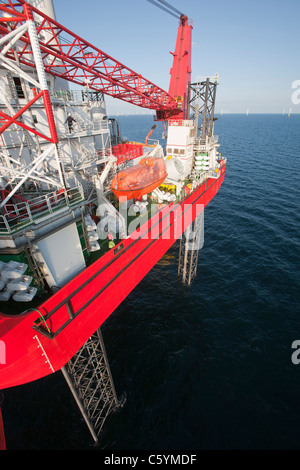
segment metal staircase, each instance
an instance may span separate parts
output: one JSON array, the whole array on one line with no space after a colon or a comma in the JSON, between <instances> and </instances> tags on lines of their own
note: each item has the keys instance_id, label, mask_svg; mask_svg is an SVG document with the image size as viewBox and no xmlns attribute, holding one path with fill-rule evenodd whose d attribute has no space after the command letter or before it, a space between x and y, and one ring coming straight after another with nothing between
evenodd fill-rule
<instances>
[{"instance_id":1,"label":"metal staircase","mask_svg":"<svg viewBox=\"0 0 300 470\"><path fill-rule=\"evenodd\" d=\"M101 162L108 161L109 157L105 159L102 158L98 156L96 151L92 152L86 148L86 147L82 142L74 140L73 141L72 139L71 144L78 153L79 153L80 157L76 162L74 165L74 170L78 171L87 168L91 167L93 165L95 166Z\"/></svg>"}]
</instances>

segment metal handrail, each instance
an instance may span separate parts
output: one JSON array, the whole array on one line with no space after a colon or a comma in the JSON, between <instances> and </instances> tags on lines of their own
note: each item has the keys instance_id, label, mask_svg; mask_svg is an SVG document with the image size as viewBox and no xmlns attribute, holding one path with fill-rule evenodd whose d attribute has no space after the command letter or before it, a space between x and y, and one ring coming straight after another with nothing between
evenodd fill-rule
<instances>
[{"instance_id":1,"label":"metal handrail","mask_svg":"<svg viewBox=\"0 0 300 470\"><path fill-rule=\"evenodd\" d=\"M109 124L107 120L94 120L93 122L89 122L79 121L78 119L78 121L74 123L73 127L72 136L83 133L96 132L109 132ZM58 126L58 132L60 136L63 136L67 137L71 134L69 134L69 130L67 124L60 123Z\"/></svg>"},{"instance_id":2,"label":"metal handrail","mask_svg":"<svg viewBox=\"0 0 300 470\"><path fill-rule=\"evenodd\" d=\"M6 204L4 214L0 215L0 234L13 233L37 221L38 219L47 215L55 214L58 209L65 207L69 207L82 201L82 193L78 187L77 187L66 190L56 191L42 195L30 200L20 202L15 204L11 203Z\"/></svg>"},{"instance_id":3,"label":"metal handrail","mask_svg":"<svg viewBox=\"0 0 300 470\"><path fill-rule=\"evenodd\" d=\"M103 102L104 98L103 93L99 92L86 91L82 90L55 90L51 95L53 98L65 101L72 102Z\"/></svg>"}]
</instances>

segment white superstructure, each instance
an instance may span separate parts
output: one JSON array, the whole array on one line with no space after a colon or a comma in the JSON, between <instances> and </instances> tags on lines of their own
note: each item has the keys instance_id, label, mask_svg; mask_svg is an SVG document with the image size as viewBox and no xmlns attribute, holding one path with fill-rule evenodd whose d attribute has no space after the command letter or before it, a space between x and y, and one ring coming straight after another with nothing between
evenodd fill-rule
<instances>
[{"instance_id":1,"label":"white superstructure","mask_svg":"<svg viewBox=\"0 0 300 470\"><path fill-rule=\"evenodd\" d=\"M0 210L0 255L3 262L20 262L27 266L31 276L26 272L18 285L27 298L36 293L28 281L31 277L35 285L49 289L60 288L86 267L87 259L90 253L101 250L100 237L114 227L116 238L122 239L128 236L122 211L112 199L111 182L116 172L122 168L117 152L120 142L119 128L115 119L108 119L103 93L90 89L88 79L84 88L71 90L67 81L45 72L51 59L47 54L42 58L40 42L47 41L46 37L41 38L37 22L30 12L26 22L0 39L0 109L3 120L0 155L0 189L1 193ZM156 188L149 196L152 203L171 202L184 197L187 185L191 191L207 177L218 177L218 145L211 128L209 133L204 129L205 139L197 136L198 119L178 120L169 120L168 135L165 155L158 141L145 146L139 157L125 155L124 166L130 166L145 155L158 158L164 158L168 175L165 181L166 191ZM32 47L29 53L33 57L35 67L19 62L18 52L25 46L20 39L26 32L29 36ZM32 0L32 4L52 18L56 18L51 0ZM4 299L14 296L11 279L0 279L0 293ZM146 201L141 206L131 199L126 207L132 206L142 215ZM100 218L99 226L90 230L92 214ZM42 34L50 34L46 27Z\"/></svg>"}]
</instances>

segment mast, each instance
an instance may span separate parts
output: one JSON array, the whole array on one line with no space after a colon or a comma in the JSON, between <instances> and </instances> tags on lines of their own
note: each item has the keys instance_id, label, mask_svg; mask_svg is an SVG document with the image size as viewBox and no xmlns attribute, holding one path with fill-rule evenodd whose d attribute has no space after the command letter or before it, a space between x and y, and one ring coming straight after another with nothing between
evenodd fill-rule
<instances>
[{"instance_id":1,"label":"mast","mask_svg":"<svg viewBox=\"0 0 300 470\"><path fill-rule=\"evenodd\" d=\"M176 44L174 53L170 53L173 55L173 64L170 73L171 75L169 87L169 93L177 102L178 106L182 111L174 118L179 119L187 119L186 113L188 98L188 86L191 79L191 52L192 30L192 25L189 24L187 15L181 15L180 20L180 25L178 29Z\"/></svg>"}]
</instances>

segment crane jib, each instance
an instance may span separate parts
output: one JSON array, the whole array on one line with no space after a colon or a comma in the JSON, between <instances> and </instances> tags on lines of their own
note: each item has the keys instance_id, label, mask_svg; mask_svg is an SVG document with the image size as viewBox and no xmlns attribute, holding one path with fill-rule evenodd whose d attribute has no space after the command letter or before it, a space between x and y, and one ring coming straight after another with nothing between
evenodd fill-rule
<instances>
[{"instance_id":1,"label":"crane jib","mask_svg":"<svg viewBox=\"0 0 300 470\"><path fill-rule=\"evenodd\" d=\"M0 12L4 15L0 19L0 40L5 38L11 31L16 30L26 23L26 16L23 9L29 7L34 14L41 53L44 67L46 72L74 83L85 86L88 79L90 90L100 92L143 108L151 109L168 117L178 113L178 104L174 97L164 90L124 65L66 28L34 7L21 0L14 2L8 1L0 4ZM26 30L19 40L25 45L17 51L18 60L21 64L35 68L36 64L33 58L30 38ZM14 52L11 48L6 53L6 57L12 61L16 60ZM42 39L43 35L48 39Z\"/></svg>"}]
</instances>

